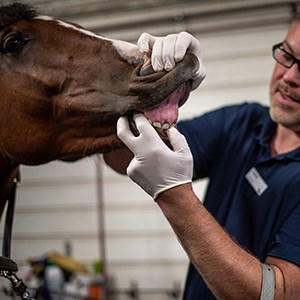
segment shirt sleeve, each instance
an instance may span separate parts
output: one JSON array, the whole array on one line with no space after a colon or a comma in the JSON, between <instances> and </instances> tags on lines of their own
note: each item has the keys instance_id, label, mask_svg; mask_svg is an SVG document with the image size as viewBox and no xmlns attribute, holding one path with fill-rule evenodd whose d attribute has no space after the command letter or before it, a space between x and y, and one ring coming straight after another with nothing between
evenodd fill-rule
<instances>
[{"instance_id":1,"label":"shirt sleeve","mask_svg":"<svg viewBox=\"0 0 300 300\"><path fill-rule=\"evenodd\" d=\"M292 211L279 230L269 248L268 256L271 256L287 260L300 266L300 201ZM287 201L289 199L284 199Z\"/></svg>"}]
</instances>

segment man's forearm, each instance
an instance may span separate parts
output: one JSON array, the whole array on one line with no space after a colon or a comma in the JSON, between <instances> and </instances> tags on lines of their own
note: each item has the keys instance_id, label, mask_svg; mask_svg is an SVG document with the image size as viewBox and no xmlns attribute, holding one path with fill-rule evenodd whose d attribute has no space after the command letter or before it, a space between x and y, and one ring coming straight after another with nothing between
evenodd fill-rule
<instances>
[{"instance_id":1,"label":"man's forearm","mask_svg":"<svg viewBox=\"0 0 300 300\"><path fill-rule=\"evenodd\" d=\"M209 213L201 203L193 192L191 184L185 184L160 194L156 200L161 209L168 220L193 264L201 275L210 289L217 299L259 299L261 290L261 263L254 257L235 243Z\"/></svg>"}]
</instances>

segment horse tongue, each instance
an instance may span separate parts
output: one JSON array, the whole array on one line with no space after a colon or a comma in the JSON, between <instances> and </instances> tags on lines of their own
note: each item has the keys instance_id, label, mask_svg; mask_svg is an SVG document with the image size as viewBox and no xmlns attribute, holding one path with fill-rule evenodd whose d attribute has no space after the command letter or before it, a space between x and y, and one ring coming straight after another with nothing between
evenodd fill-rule
<instances>
[{"instance_id":1,"label":"horse tongue","mask_svg":"<svg viewBox=\"0 0 300 300\"><path fill-rule=\"evenodd\" d=\"M162 102L159 105L148 111L144 112L144 114L148 120L152 123L153 126L162 129L168 129L175 124L178 118L178 109L181 103L180 103L184 96L186 92L187 85L183 84L180 86ZM140 71L140 76L144 76L149 75L155 73L152 67L151 62L151 58L145 53L144 59L144 63Z\"/></svg>"},{"instance_id":2,"label":"horse tongue","mask_svg":"<svg viewBox=\"0 0 300 300\"><path fill-rule=\"evenodd\" d=\"M144 112L146 118L150 120L153 126L158 128L167 129L171 126L175 124L178 118L178 110L180 102L181 98L182 100L182 95L184 95L186 87L184 83L183 85L182 85L178 88L162 102L157 106L152 109L152 110Z\"/></svg>"}]
</instances>

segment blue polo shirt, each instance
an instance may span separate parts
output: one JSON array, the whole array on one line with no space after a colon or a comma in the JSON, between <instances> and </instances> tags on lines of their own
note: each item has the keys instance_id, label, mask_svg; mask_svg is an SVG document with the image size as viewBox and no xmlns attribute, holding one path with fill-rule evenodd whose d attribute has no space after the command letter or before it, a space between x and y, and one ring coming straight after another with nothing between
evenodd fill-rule
<instances>
[{"instance_id":1,"label":"blue polo shirt","mask_svg":"<svg viewBox=\"0 0 300 300\"><path fill-rule=\"evenodd\" d=\"M270 119L268 108L257 104L249 104L245 103L220 109L191 120L180 122L177 127L186 137L192 152L194 159L195 180L206 177L210 179L205 198L205 206L216 219L241 246L247 249L255 256L263 262L267 256L278 257L300 265L300 148L285 154L272 157L270 150L270 142L276 129L276 124ZM186 283L184 299L189 300L215 299L200 276L191 264L190 266Z\"/></svg>"}]
</instances>

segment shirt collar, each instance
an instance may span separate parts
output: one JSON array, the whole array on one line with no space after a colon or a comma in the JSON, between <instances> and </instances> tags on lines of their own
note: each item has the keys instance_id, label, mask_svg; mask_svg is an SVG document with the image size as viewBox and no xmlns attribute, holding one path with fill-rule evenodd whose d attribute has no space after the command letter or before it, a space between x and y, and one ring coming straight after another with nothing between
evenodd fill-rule
<instances>
[{"instance_id":1,"label":"shirt collar","mask_svg":"<svg viewBox=\"0 0 300 300\"><path fill-rule=\"evenodd\" d=\"M254 129L256 141L263 147L267 149L271 154L270 150L270 146L271 140L276 131L277 125L276 123L272 121L269 115L264 119L259 122ZM284 159L289 159L295 161L300 161L300 147L298 147L298 148L294 150L287 153L272 157L279 160Z\"/></svg>"}]
</instances>

